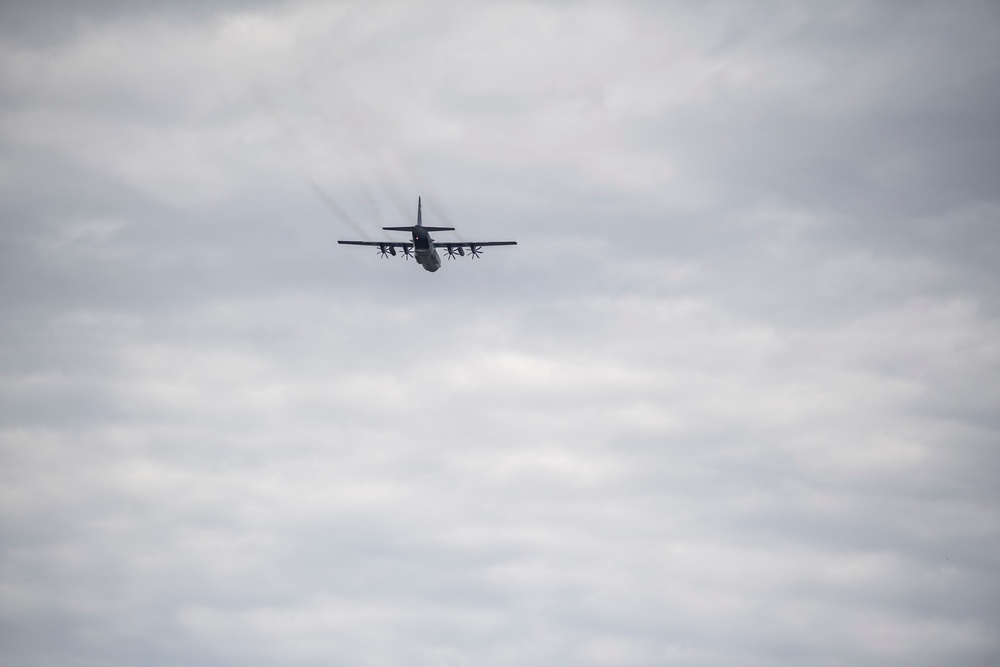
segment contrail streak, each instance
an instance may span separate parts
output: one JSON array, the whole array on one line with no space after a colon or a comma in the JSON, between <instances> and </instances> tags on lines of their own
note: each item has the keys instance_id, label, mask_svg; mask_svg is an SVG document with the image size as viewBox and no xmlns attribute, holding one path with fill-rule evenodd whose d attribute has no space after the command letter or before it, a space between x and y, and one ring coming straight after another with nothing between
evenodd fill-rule
<instances>
[{"instance_id":1,"label":"contrail streak","mask_svg":"<svg viewBox=\"0 0 1000 667\"><path fill-rule=\"evenodd\" d=\"M304 147L290 121L265 95L258 93L256 97L259 104L278 125L282 139L281 147L287 159L301 179L338 219L366 240L372 240L370 235L359 222L307 173Z\"/></svg>"},{"instance_id":2,"label":"contrail streak","mask_svg":"<svg viewBox=\"0 0 1000 667\"><path fill-rule=\"evenodd\" d=\"M325 205L343 222L349 226L366 240L372 240L370 236L358 222L342 207L335 201L333 197L318 184L310 178L304 174L300 174L302 179Z\"/></svg>"}]
</instances>

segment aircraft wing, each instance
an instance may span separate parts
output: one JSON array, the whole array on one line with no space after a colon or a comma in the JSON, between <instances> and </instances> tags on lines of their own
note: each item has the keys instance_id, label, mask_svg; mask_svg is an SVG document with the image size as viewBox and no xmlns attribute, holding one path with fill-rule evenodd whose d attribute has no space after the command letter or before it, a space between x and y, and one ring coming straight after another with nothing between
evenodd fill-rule
<instances>
[{"instance_id":1,"label":"aircraft wing","mask_svg":"<svg viewBox=\"0 0 1000 667\"><path fill-rule=\"evenodd\" d=\"M353 245L368 246L390 248L411 248L414 244L411 242L375 241L349 241L339 240L338 244Z\"/></svg>"},{"instance_id":2,"label":"aircraft wing","mask_svg":"<svg viewBox=\"0 0 1000 667\"><path fill-rule=\"evenodd\" d=\"M439 248L467 248L491 246L504 246L517 245L517 242L513 241L499 241L477 242L443 242L434 240L434 245Z\"/></svg>"},{"instance_id":3,"label":"aircraft wing","mask_svg":"<svg viewBox=\"0 0 1000 667\"><path fill-rule=\"evenodd\" d=\"M503 246L518 245L515 241L462 242L444 242L434 241L434 245L439 248L467 248L491 246ZM339 240L338 244L368 246L377 247L410 248L413 246L413 242L375 241L349 241Z\"/></svg>"}]
</instances>

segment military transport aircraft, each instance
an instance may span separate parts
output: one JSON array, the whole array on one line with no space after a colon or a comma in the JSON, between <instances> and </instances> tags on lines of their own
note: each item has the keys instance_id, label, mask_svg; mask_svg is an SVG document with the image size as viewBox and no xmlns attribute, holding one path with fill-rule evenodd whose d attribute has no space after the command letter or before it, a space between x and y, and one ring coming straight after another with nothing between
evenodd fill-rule
<instances>
[{"instance_id":1,"label":"military transport aircraft","mask_svg":"<svg viewBox=\"0 0 1000 667\"><path fill-rule=\"evenodd\" d=\"M339 244L369 246L378 247L378 253L383 257L396 256L399 248L405 258L413 257L426 271L435 272L441 267L441 259L437 251L438 248L445 248L449 259L453 259L457 256L465 256L467 250L472 258L480 257L483 246L501 246L516 245L516 241L460 242L437 242L430 237L429 232L446 231L454 231L454 227L436 227L422 226L421 200L418 196L417 224L413 226L397 227L383 227L383 230L412 232L412 241L401 242L381 241L338 241Z\"/></svg>"}]
</instances>

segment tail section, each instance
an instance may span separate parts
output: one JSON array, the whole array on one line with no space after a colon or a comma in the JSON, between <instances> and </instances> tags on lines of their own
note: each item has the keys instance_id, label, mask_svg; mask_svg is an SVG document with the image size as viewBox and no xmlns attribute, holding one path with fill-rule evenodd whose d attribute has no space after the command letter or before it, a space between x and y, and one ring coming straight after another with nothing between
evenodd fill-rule
<instances>
[{"instance_id":1,"label":"tail section","mask_svg":"<svg viewBox=\"0 0 1000 667\"><path fill-rule=\"evenodd\" d=\"M428 232L435 231L454 231L455 228L451 227L424 227L422 223L422 206L421 199L418 195L418 206L417 223L415 226L395 227L383 227L384 230L393 231L400 231L413 232L418 229L421 229Z\"/></svg>"}]
</instances>

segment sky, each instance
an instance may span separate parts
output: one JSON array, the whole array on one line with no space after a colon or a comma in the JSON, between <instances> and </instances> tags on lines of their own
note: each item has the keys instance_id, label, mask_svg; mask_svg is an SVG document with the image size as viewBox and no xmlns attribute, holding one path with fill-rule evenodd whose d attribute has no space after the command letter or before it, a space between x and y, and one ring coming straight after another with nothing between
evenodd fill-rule
<instances>
[{"instance_id":1,"label":"sky","mask_svg":"<svg viewBox=\"0 0 1000 667\"><path fill-rule=\"evenodd\" d=\"M0 6L0 663L23 666L699 666L1000 666L1000 27L996 2L149 2L41 0ZM336 240L397 238L380 227L412 224L420 195L426 224L457 227L438 240L516 240L518 245L444 263L437 273Z\"/></svg>"}]
</instances>

